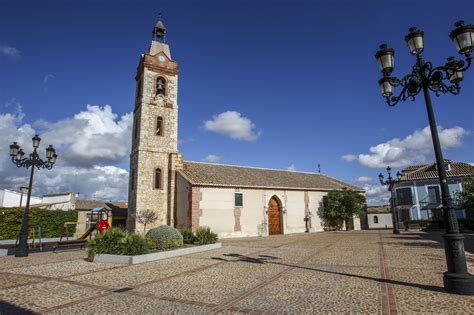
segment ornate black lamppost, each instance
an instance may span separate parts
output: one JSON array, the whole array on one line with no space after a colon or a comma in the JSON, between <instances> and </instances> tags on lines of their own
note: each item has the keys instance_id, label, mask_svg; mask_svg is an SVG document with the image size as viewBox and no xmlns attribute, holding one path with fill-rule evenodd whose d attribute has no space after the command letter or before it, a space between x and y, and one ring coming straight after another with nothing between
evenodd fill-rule
<instances>
[{"instance_id":1,"label":"ornate black lamppost","mask_svg":"<svg viewBox=\"0 0 474 315\"><path fill-rule=\"evenodd\" d=\"M388 186L388 190L391 192L390 203L391 210L392 214L393 230L393 234L400 234L399 223L398 210L397 212L396 207L395 200L393 192L393 186L398 181L391 177L391 169L389 165L386 169L387 170L388 176L387 180L384 180L384 177L382 173L379 174L379 179L382 186ZM397 179L400 180L402 173L398 172L397 173Z\"/></svg>"},{"instance_id":2,"label":"ornate black lamppost","mask_svg":"<svg viewBox=\"0 0 474 315\"><path fill-rule=\"evenodd\" d=\"M453 57L449 57L447 62L444 66L434 67L431 62L423 60L421 56L424 49L423 32L414 27L410 28L409 33L405 38L411 53L417 57L411 73L400 79L391 76L394 66L394 50L382 44L375 56L381 68L383 76L379 81L380 88L389 106L394 106L400 101L410 99L414 100L416 95L423 91L432 137L442 195L443 213L446 232L444 236L445 250L448 271L444 273L443 281L445 290L451 293L470 295L474 295L474 276L468 273L464 248L464 236L459 233L459 227L448 189L446 171L430 97L430 90L437 96L448 93L458 95L464 71L468 69L472 61L471 53L474 49L474 25L465 25L462 20L455 23L456 28L449 34L458 52L465 57L465 61L457 60ZM401 93L397 96L392 96L395 86L401 86Z\"/></svg>"},{"instance_id":3,"label":"ornate black lamppost","mask_svg":"<svg viewBox=\"0 0 474 315\"><path fill-rule=\"evenodd\" d=\"M25 154L16 141L10 147L10 154L12 161L18 168L22 167L31 168L29 184L26 204L19 236L19 242L18 246L15 250L15 257L24 257L28 256L28 246L27 242L28 236L28 225L30 201L32 189L32 185L34 172L34 168L37 167L38 169L42 168L51 169L56 161L57 155L52 145L46 148L46 153L47 161L42 160L37 152L41 139L37 134L32 138L34 151L27 158L23 158Z\"/></svg>"}]
</instances>

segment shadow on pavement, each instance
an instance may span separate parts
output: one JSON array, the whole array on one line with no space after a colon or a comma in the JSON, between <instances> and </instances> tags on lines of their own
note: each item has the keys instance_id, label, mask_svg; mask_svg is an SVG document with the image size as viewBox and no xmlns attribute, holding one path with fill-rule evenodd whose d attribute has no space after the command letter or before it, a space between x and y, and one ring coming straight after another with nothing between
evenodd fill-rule
<instances>
[{"instance_id":1,"label":"shadow on pavement","mask_svg":"<svg viewBox=\"0 0 474 315\"><path fill-rule=\"evenodd\" d=\"M19 314L21 315L26 314L36 314L36 313L31 311L7 302L0 300L0 313L1 315L6 314Z\"/></svg>"},{"instance_id":2,"label":"shadow on pavement","mask_svg":"<svg viewBox=\"0 0 474 315\"><path fill-rule=\"evenodd\" d=\"M438 231L434 232L418 233L415 234L421 239L435 241L439 243L441 247L444 247L444 241L442 235L443 237L444 232ZM465 251L474 254L474 233L470 232L471 233L465 233L463 234L465 238L464 243Z\"/></svg>"},{"instance_id":3,"label":"shadow on pavement","mask_svg":"<svg viewBox=\"0 0 474 315\"><path fill-rule=\"evenodd\" d=\"M425 290L440 292L444 292L443 287L433 286L394 280L388 279L384 279L366 276L358 275L342 272L332 271L314 268L295 265L287 264L280 262L276 262L279 258L277 257L261 255L257 258L256 258L234 253L229 254L224 254L224 256L235 258L238 258L234 260L229 260L224 258L218 257L212 257L211 259L222 261L233 262L241 262L263 264L272 264L290 267L300 269L332 274L357 278L374 281L381 283L386 283L390 284L406 286L418 288Z\"/></svg>"}]
</instances>

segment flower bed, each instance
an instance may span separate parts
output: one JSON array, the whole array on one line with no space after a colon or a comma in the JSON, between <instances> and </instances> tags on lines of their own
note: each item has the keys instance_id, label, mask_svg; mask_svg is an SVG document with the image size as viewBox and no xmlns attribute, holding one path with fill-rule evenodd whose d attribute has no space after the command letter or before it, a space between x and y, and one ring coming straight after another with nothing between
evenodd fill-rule
<instances>
[{"instance_id":1,"label":"flower bed","mask_svg":"<svg viewBox=\"0 0 474 315\"><path fill-rule=\"evenodd\" d=\"M94 258L94 262L104 263L127 264L131 265L153 261L180 256L197 253L220 248L222 247L222 243L216 243L207 245L195 246L189 247L166 251L157 252L141 255L123 255L101 254L97 254Z\"/></svg>"}]
</instances>

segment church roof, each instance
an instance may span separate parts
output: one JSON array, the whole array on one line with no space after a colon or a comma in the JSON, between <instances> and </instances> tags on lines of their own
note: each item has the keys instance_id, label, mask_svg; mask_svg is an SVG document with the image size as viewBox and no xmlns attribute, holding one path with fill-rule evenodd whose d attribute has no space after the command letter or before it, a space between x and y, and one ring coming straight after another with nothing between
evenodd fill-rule
<instances>
[{"instance_id":1,"label":"church roof","mask_svg":"<svg viewBox=\"0 0 474 315\"><path fill-rule=\"evenodd\" d=\"M362 192L362 189L348 184L330 177L317 173L301 172L248 167L185 161L182 170L177 171L193 185L200 186L229 187L250 188L288 189L297 190L314 190L319 191L338 190L344 188L356 190Z\"/></svg>"},{"instance_id":2,"label":"church roof","mask_svg":"<svg viewBox=\"0 0 474 315\"><path fill-rule=\"evenodd\" d=\"M403 174L399 181L408 181L430 179L439 179L436 163L432 164L428 164L418 165L409 166L402 170ZM449 160L445 160L445 164L450 166L448 167L446 173L448 178L453 177L457 177L474 176L474 166L467 163L459 162L454 162Z\"/></svg>"}]
</instances>

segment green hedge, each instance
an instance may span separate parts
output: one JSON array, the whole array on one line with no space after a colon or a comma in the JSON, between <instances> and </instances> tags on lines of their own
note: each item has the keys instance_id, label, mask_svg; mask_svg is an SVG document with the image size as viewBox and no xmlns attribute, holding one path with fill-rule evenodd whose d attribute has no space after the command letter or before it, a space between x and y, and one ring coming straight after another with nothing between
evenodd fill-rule
<instances>
[{"instance_id":1,"label":"green hedge","mask_svg":"<svg viewBox=\"0 0 474 315\"><path fill-rule=\"evenodd\" d=\"M63 211L61 210L48 210L35 208L31 208L29 215L29 225L39 225L41 228L42 238L60 237L63 226L65 222L76 222L78 214L76 210ZM16 239L20 230L24 209L16 208L0 208L0 239ZM68 234L71 236L75 233L76 226L74 225L69 226Z\"/></svg>"}]
</instances>

